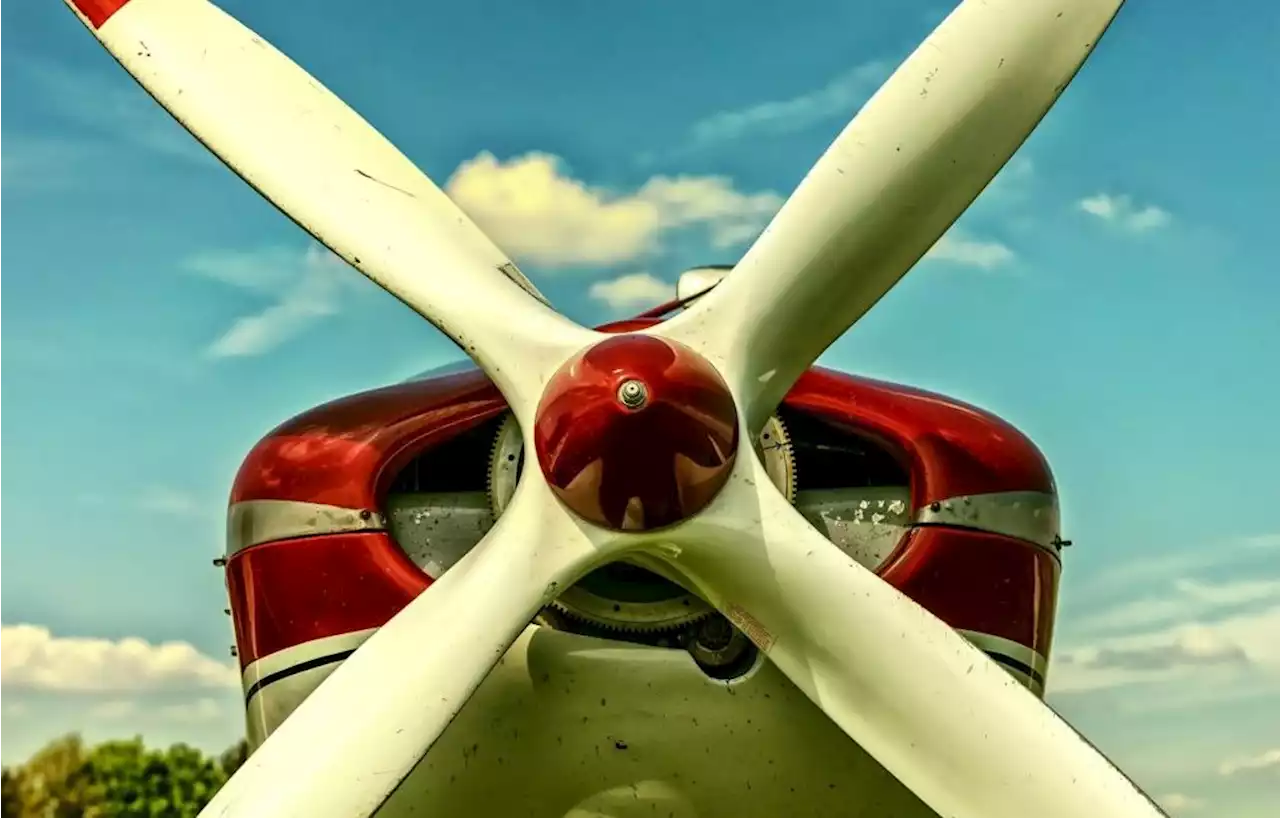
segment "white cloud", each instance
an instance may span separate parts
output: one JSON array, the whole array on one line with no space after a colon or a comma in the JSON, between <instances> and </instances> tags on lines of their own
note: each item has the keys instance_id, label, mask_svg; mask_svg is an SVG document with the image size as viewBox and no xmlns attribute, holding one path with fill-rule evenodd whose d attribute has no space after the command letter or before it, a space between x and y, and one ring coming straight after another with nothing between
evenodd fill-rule
<instances>
[{"instance_id":1,"label":"white cloud","mask_svg":"<svg viewBox=\"0 0 1280 818\"><path fill-rule=\"evenodd\" d=\"M590 287L588 293L590 297L606 304L617 313L632 309L650 307L669 300L675 297L675 285L663 281L648 273L641 272L621 276L611 280L594 282Z\"/></svg>"},{"instance_id":2,"label":"white cloud","mask_svg":"<svg viewBox=\"0 0 1280 818\"><path fill-rule=\"evenodd\" d=\"M116 641L98 638L56 637L45 627L27 624L0 627L0 681L5 689L75 692L145 691L149 690L230 687L239 684L239 673L233 664L220 662L202 654L188 643L174 641L155 645L134 636Z\"/></svg>"},{"instance_id":3,"label":"white cloud","mask_svg":"<svg viewBox=\"0 0 1280 818\"><path fill-rule=\"evenodd\" d=\"M1101 193L1077 201L1077 208L1081 211L1131 232L1145 232L1167 226L1171 221L1171 215L1162 208L1150 204L1141 206L1135 205L1130 196Z\"/></svg>"},{"instance_id":4,"label":"white cloud","mask_svg":"<svg viewBox=\"0 0 1280 818\"><path fill-rule=\"evenodd\" d=\"M716 143L736 139L753 132L778 133L796 132L830 119L852 119L854 113L891 74L891 65L881 60L862 64L834 78L822 87L786 99L763 102L735 110L718 112L695 123L691 130L695 144Z\"/></svg>"},{"instance_id":5,"label":"white cloud","mask_svg":"<svg viewBox=\"0 0 1280 818\"><path fill-rule=\"evenodd\" d=\"M324 295L311 292L312 288L304 287L259 313L238 319L227 331L210 345L207 351L210 357L218 358L255 356L271 350L298 334L318 319L335 314L338 308L333 300Z\"/></svg>"},{"instance_id":6,"label":"white cloud","mask_svg":"<svg viewBox=\"0 0 1280 818\"><path fill-rule=\"evenodd\" d=\"M1205 800L1180 793L1170 793L1156 798L1163 808L1173 813L1184 813L1196 811L1204 807Z\"/></svg>"},{"instance_id":7,"label":"white cloud","mask_svg":"<svg viewBox=\"0 0 1280 818\"><path fill-rule=\"evenodd\" d=\"M1020 200L1026 197L1035 178L1035 165L1031 158L1016 153L996 175L980 195L979 201L1006 200Z\"/></svg>"},{"instance_id":8,"label":"white cloud","mask_svg":"<svg viewBox=\"0 0 1280 818\"><path fill-rule=\"evenodd\" d=\"M1139 559L1108 565L1106 570L1083 584L1076 586L1070 598L1072 604L1086 603L1095 608L1122 595L1128 597L1138 588L1163 589L1181 579L1224 573L1251 577L1275 575L1275 565L1271 560L1270 548L1280 544L1280 534L1270 533L1235 538L1206 544L1199 547L1146 555ZM1068 626L1074 628L1075 619Z\"/></svg>"},{"instance_id":9,"label":"white cloud","mask_svg":"<svg viewBox=\"0 0 1280 818\"><path fill-rule=\"evenodd\" d=\"M925 255L923 259L989 271L1008 265L1017 257L1013 250L998 241L977 239L969 236L958 230L953 229L942 236Z\"/></svg>"},{"instance_id":10,"label":"white cloud","mask_svg":"<svg viewBox=\"0 0 1280 818\"><path fill-rule=\"evenodd\" d=\"M568 175L558 157L535 152L503 162L486 151L459 166L446 183L445 190L495 242L520 260L543 266L610 265L630 261L657 249L664 233L685 228L703 228L714 248L727 249L751 240L782 204L782 197L770 192L747 194L737 191L727 177L653 177L634 192L623 193L589 185Z\"/></svg>"},{"instance_id":11,"label":"white cloud","mask_svg":"<svg viewBox=\"0 0 1280 818\"><path fill-rule=\"evenodd\" d=\"M1215 685L1221 699L1231 695L1231 686L1247 677L1247 672L1259 672L1272 676L1280 675L1280 645L1274 634L1280 631L1280 604L1265 609L1207 622L1186 622L1162 629L1107 638L1093 644L1056 652L1049 679L1049 688L1053 694L1089 691L1128 685L1170 682Z\"/></svg>"},{"instance_id":12,"label":"white cloud","mask_svg":"<svg viewBox=\"0 0 1280 818\"><path fill-rule=\"evenodd\" d=\"M1242 756L1227 760L1220 765L1218 771L1220 775L1228 777L1243 773L1273 772L1280 773L1280 748L1272 748L1253 756Z\"/></svg>"},{"instance_id":13,"label":"white cloud","mask_svg":"<svg viewBox=\"0 0 1280 818\"><path fill-rule=\"evenodd\" d=\"M67 187L78 181L82 173L96 161L102 161L105 153L99 145L61 136L18 134L5 134L1 174L5 190L22 189L44 190Z\"/></svg>"},{"instance_id":14,"label":"white cloud","mask_svg":"<svg viewBox=\"0 0 1280 818\"><path fill-rule=\"evenodd\" d=\"M88 710L90 718L107 721L117 721L127 719L137 715L139 708L137 702L130 700L109 700L96 704Z\"/></svg>"},{"instance_id":15,"label":"white cloud","mask_svg":"<svg viewBox=\"0 0 1280 818\"><path fill-rule=\"evenodd\" d=\"M200 698L190 702L166 705L158 709L158 715L164 719L177 722L200 722L211 721L221 718L225 715L223 708L217 700L210 698Z\"/></svg>"},{"instance_id":16,"label":"white cloud","mask_svg":"<svg viewBox=\"0 0 1280 818\"><path fill-rule=\"evenodd\" d=\"M1280 579L1244 579L1215 583L1186 578L1175 579L1164 593L1148 595L1116 606L1073 623L1074 630L1104 630L1115 631L1201 617L1217 611L1238 608L1262 602L1280 601Z\"/></svg>"},{"instance_id":17,"label":"white cloud","mask_svg":"<svg viewBox=\"0 0 1280 818\"><path fill-rule=\"evenodd\" d=\"M312 244L306 251L283 247L266 247L246 251L220 250L195 253L184 260L182 265L184 269L209 279L247 291L264 295L272 295L294 282L298 276L300 266L311 260L313 256L322 256L328 251ZM341 262L335 255L334 262Z\"/></svg>"},{"instance_id":18,"label":"white cloud","mask_svg":"<svg viewBox=\"0 0 1280 818\"><path fill-rule=\"evenodd\" d=\"M660 228L660 214L648 203L633 197L617 197L562 174L559 158L544 153L531 153L502 164L494 155L485 152L459 166L446 183L445 190L498 244L509 252L539 264L607 264L632 259L648 249Z\"/></svg>"},{"instance_id":19,"label":"white cloud","mask_svg":"<svg viewBox=\"0 0 1280 818\"><path fill-rule=\"evenodd\" d=\"M53 62L24 60L18 68L37 87L39 98L63 119L119 143L129 144L155 154L213 167L218 164L212 155L180 125L141 91L121 72L104 73L74 70ZM92 141L78 140L85 150L98 152Z\"/></svg>"},{"instance_id":20,"label":"white cloud","mask_svg":"<svg viewBox=\"0 0 1280 818\"><path fill-rule=\"evenodd\" d=\"M197 516L203 514L204 510L196 498L189 494L169 487L155 486L145 489L138 500L138 506L144 510L166 515L179 516Z\"/></svg>"},{"instance_id":21,"label":"white cloud","mask_svg":"<svg viewBox=\"0 0 1280 818\"><path fill-rule=\"evenodd\" d=\"M1185 599L1212 608L1233 606L1253 602L1280 598L1280 579L1249 579L1215 584L1202 582L1191 579L1180 579L1175 584L1175 588Z\"/></svg>"},{"instance_id":22,"label":"white cloud","mask_svg":"<svg viewBox=\"0 0 1280 818\"><path fill-rule=\"evenodd\" d=\"M1244 539L1243 543L1246 547L1262 549L1276 548L1280 548L1280 533L1273 533L1248 537Z\"/></svg>"},{"instance_id":23,"label":"white cloud","mask_svg":"<svg viewBox=\"0 0 1280 818\"><path fill-rule=\"evenodd\" d=\"M211 358L243 357L263 354L302 333L316 322L339 311L343 295L358 285L359 277L343 260L322 246L313 243L303 252L279 248L267 248L251 251L223 251L200 253L186 260L183 266L188 270L214 280L272 299L272 303L261 311L239 318L205 350Z\"/></svg>"},{"instance_id":24,"label":"white cloud","mask_svg":"<svg viewBox=\"0 0 1280 818\"><path fill-rule=\"evenodd\" d=\"M1182 629L1177 632L1152 638L1138 638L1074 650L1061 656L1055 667L1052 688L1054 693L1071 692L1185 677L1194 671L1210 668L1233 667L1249 663L1248 656L1242 647L1212 630L1202 626Z\"/></svg>"},{"instance_id":25,"label":"white cloud","mask_svg":"<svg viewBox=\"0 0 1280 818\"><path fill-rule=\"evenodd\" d=\"M696 177L692 176L668 177L657 176L650 179L635 195L639 199L648 202L658 210L662 229L674 229L692 225L702 225L707 229L712 246L717 249L726 249L742 245L754 239L785 201L781 196L770 192L746 194L735 191L730 180L724 177Z\"/></svg>"},{"instance_id":26,"label":"white cloud","mask_svg":"<svg viewBox=\"0 0 1280 818\"><path fill-rule=\"evenodd\" d=\"M135 699L112 699L95 704L88 711L87 715L92 719L107 721L135 721L141 718L181 723L193 723L213 721L225 715L223 708L215 699L203 697L192 700L167 704L157 707L146 705Z\"/></svg>"}]
</instances>

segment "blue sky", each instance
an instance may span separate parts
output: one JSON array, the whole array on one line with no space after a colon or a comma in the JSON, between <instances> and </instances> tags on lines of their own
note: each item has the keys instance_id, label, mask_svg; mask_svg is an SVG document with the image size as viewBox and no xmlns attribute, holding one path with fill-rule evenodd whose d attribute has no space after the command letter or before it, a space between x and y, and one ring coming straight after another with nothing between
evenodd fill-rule
<instances>
[{"instance_id":1,"label":"blue sky","mask_svg":"<svg viewBox=\"0 0 1280 818\"><path fill-rule=\"evenodd\" d=\"M1280 524L1271 513L1280 497L1279 283L1273 245L1280 184L1280 110L1274 105L1280 6L1248 0L1211 12L1185 1L1129 4L1087 66L1021 153L933 253L824 357L826 363L947 393L995 410L1033 436L1056 469L1069 537L1051 701L1176 813L1262 817L1280 791ZM172 124L58 3L8 3L2 10L4 240L3 366L8 574L3 577L5 761L16 759L64 728L221 746L238 735L221 577L208 561L220 551L226 493L241 456L273 424L322 400L393 381L456 356L448 341L393 299L334 261ZM227 0L226 7L357 108L475 216L563 312L589 322L659 300L686 266L732 261L866 97L946 12L945 2L639 3L438 4L313 2L307 6ZM70 666L105 680L92 690L55 672ZM51 669L36 674L17 661L34 655Z\"/></svg>"}]
</instances>

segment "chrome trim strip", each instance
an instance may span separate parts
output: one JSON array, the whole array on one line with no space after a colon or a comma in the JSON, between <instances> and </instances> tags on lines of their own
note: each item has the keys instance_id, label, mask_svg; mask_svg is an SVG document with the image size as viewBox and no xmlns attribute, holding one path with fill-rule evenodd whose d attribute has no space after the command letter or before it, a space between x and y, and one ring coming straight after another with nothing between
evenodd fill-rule
<instances>
[{"instance_id":1,"label":"chrome trim strip","mask_svg":"<svg viewBox=\"0 0 1280 818\"><path fill-rule=\"evenodd\" d=\"M1059 549L1060 514L1056 495L1042 492L1019 491L953 497L918 509L915 521L916 525L947 525L969 528L1004 535L1031 542L1057 554Z\"/></svg>"},{"instance_id":2,"label":"chrome trim strip","mask_svg":"<svg viewBox=\"0 0 1280 818\"><path fill-rule=\"evenodd\" d=\"M241 679L243 689L248 700L250 691L261 691L263 680L295 667L329 655L354 651L378 629L370 628L313 640L286 648L258 659L243 669Z\"/></svg>"},{"instance_id":3,"label":"chrome trim strip","mask_svg":"<svg viewBox=\"0 0 1280 818\"><path fill-rule=\"evenodd\" d=\"M228 510L226 556L230 557L245 548L276 540L335 533L386 530L386 522L382 514L372 510L361 510L308 502L277 500L251 500L232 504Z\"/></svg>"},{"instance_id":4,"label":"chrome trim strip","mask_svg":"<svg viewBox=\"0 0 1280 818\"><path fill-rule=\"evenodd\" d=\"M321 638L280 650L251 663L241 674L246 713L246 734L251 748L256 749L330 674L377 629L370 629Z\"/></svg>"},{"instance_id":5,"label":"chrome trim strip","mask_svg":"<svg viewBox=\"0 0 1280 818\"><path fill-rule=\"evenodd\" d=\"M959 633L976 646L985 651L999 653L1017 661L1042 675L1047 671L1048 661L1046 657L1032 649L1018 642L994 635L973 631L957 629Z\"/></svg>"},{"instance_id":6,"label":"chrome trim strip","mask_svg":"<svg viewBox=\"0 0 1280 818\"><path fill-rule=\"evenodd\" d=\"M1038 696L1043 696L1048 665L1047 657L1020 643L994 635L957 628L957 632L979 649L998 661L998 656L1010 659L1012 663L1000 662L1001 666ZM1031 675L1019 670L1016 666L1021 666L1032 670Z\"/></svg>"}]
</instances>

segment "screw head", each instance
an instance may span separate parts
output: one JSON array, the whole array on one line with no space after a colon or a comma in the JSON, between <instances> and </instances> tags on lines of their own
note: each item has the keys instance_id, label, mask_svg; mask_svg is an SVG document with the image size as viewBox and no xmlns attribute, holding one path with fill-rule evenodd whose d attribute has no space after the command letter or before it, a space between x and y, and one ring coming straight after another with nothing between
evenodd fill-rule
<instances>
[{"instance_id":1,"label":"screw head","mask_svg":"<svg viewBox=\"0 0 1280 818\"><path fill-rule=\"evenodd\" d=\"M648 392L644 383L638 380L632 379L624 382L618 389L618 399L626 407L634 410L643 407L648 399Z\"/></svg>"}]
</instances>

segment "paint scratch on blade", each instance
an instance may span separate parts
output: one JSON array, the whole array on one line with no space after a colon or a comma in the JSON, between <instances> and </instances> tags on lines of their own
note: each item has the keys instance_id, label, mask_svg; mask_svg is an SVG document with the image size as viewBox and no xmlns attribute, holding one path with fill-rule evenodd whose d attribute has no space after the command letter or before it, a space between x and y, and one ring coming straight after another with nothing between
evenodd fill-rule
<instances>
[{"instance_id":1,"label":"paint scratch on blade","mask_svg":"<svg viewBox=\"0 0 1280 818\"><path fill-rule=\"evenodd\" d=\"M412 193L408 191L377 178L358 168L354 171L362 177L388 188L396 191L412 198L416 198Z\"/></svg>"}]
</instances>

